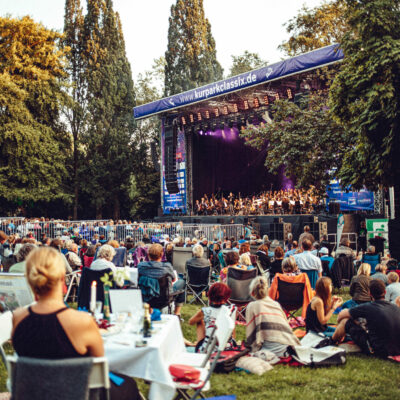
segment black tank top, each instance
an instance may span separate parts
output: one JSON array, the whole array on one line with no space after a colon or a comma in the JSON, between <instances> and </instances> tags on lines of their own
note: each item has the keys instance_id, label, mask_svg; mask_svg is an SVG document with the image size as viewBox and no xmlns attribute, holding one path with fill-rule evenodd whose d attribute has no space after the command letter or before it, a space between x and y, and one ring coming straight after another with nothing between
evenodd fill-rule
<instances>
[{"instance_id":1,"label":"black tank top","mask_svg":"<svg viewBox=\"0 0 400 400\"><path fill-rule=\"evenodd\" d=\"M20 357L21 356L45 359L58 359L80 357L86 356L77 352L69 339L57 317L58 314L69 308L67 307L62 308L52 313L46 314L40 314L36 313L29 307L29 315L20 322L16 328L12 340L14 349Z\"/></svg>"},{"instance_id":2,"label":"black tank top","mask_svg":"<svg viewBox=\"0 0 400 400\"><path fill-rule=\"evenodd\" d=\"M309 303L309 304L306 311L306 317L305 321L306 325L306 332L313 331L317 333L321 333L323 332L327 329L327 325L322 325L318 319L317 312L311 308L311 303Z\"/></svg>"}]
</instances>

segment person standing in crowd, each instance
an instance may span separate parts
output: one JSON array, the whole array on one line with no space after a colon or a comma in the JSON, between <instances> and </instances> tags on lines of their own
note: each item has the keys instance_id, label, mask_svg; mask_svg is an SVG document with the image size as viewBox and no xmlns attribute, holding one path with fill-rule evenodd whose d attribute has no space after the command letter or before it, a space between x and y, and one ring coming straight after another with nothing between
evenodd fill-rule
<instances>
[{"instance_id":1,"label":"person standing in crowd","mask_svg":"<svg viewBox=\"0 0 400 400\"><path fill-rule=\"evenodd\" d=\"M298 241L298 245L301 247L304 240L308 240L312 243L311 244L315 242L315 238L314 237L310 232L310 228L307 224L305 227L304 225L304 231L300 236Z\"/></svg>"}]
</instances>

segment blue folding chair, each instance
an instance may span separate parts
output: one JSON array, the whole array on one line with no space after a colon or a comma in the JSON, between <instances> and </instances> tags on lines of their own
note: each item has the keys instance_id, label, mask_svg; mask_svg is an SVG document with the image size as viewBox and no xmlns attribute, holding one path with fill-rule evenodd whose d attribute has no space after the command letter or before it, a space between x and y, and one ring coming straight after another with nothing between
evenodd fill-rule
<instances>
[{"instance_id":1,"label":"blue folding chair","mask_svg":"<svg viewBox=\"0 0 400 400\"><path fill-rule=\"evenodd\" d=\"M318 271L316 270L301 270L302 273L306 273L309 279L312 289L315 289L316 283L318 279Z\"/></svg>"}]
</instances>

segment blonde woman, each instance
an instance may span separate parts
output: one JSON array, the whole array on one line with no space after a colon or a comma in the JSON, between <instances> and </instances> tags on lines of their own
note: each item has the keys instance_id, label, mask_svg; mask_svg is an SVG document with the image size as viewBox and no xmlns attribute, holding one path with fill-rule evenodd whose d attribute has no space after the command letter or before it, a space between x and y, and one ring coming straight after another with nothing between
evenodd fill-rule
<instances>
[{"instance_id":1,"label":"blonde woman","mask_svg":"<svg viewBox=\"0 0 400 400\"><path fill-rule=\"evenodd\" d=\"M100 357L104 356L103 342L96 324L90 314L65 307L62 291L65 277L64 261L59 252L50 247L42 247L31 252L26 261L26 274L28 282L35 296L36 303L28 307L14 310L12 340L14 349L19 356L47 359L59 359L85 357ZM126 381L119 387L111 384L111 399L139 399L136 383L128 377L123 377Z\"/></svg>"}]
</instances>

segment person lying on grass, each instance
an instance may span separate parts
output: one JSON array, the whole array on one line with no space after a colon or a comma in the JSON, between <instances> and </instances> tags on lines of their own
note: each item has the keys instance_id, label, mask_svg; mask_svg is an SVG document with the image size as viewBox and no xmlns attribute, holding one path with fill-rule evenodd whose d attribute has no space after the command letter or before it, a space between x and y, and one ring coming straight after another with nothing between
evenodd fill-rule
<instances>
[{"instance_id":1,"label":"person lying on grass","mask_svg":"<svg viewBox=\"0 0 400 400\"><path fill-rule=\"evenodd\" d=\"M217 282L211 286L208 293L209 303L209 307L204 307L195 314L189 321L189 325L196 325L197 341L196 348L196 352L204 352L207 346L210 337L215 325L215 321L222 307L228 307L226 304L231 294L231 289L224 283Z\"/></svg>"},{"instance_id":2,"label":"person lying on grass","mask_svg":"<svg viewBox=\"0 0 400 400\"><path fill-rule=\"evenodd\" d=\"M350 309L343 310L339 313L338 320L338 325L332 338L334 342L338 343L342 341L347 333L352 339L361 349L366 354L385 358L389 356L395 356L400 355L400 308L394 304L385 300L385 284L380 280L371 280L369 287L369 292L373 299L372 302L366 303Z\"/></svg>"},{"instance_id":3,"label":"person lying on grass","mask_svg":"<svg viewBox=\"0 0 400 400\"><path fill-rule=\"evenodd\" d=\"M307 307L305 323L307 332L311 331L317 333L322 333L326 336L332 336L336 328L326 326L334 312L342 303L342 298L335 296L332 297L332 282L330 278L326 277L322 277L317 280L315 290L316 290L316 294Z\"/></svg>"}]
</instances>

